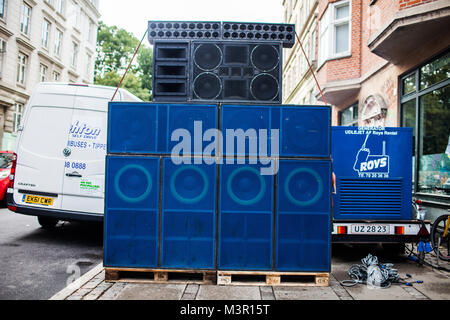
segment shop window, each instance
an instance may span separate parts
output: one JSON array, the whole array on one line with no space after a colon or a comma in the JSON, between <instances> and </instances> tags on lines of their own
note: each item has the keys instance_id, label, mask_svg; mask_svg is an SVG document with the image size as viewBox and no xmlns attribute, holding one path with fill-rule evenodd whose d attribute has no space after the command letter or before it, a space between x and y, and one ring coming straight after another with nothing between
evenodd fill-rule
<instances>
[{"instance_id":1,"label":"shop window","mask_svg":"<svg viewBox=\"0 0 450 320\"><path fill-rule=\"evenodd\" d=\"M437 196L450 196L450 87L449 52L423 65L401 79L401 124L405 127L412 127L414 131L414 157L413 166L415 191Z\"/></svg>"},{"instance_id":2,"label":"shop window","mask_svg":"<svg viewBox=\"0 0 450 320\"><path fill-rule=\"evenodd\" d=\"M403 89L403 90L402 94L405 95L412 93L416 91L416 73L414 73L404 78L402 85Z\"/></svg>"},{"instance_id":3,"label":"shop window","mask_svg":"<svg viewBox=\"0 0 450 320\"><path fill-rule=\"evenodd\" d=\"M358 126L358 104L356 103L343 111L339 112L339 125L342 126Z\"/></svg>"},{"instance_id":4,"label":"shop window","mask_svg":"<svg viewBox=\"0 0 450 320\"><path fill-rule=\"evenodd\" d=\"M446 54L446 55L427 64L420 69L420 88L425 89L444 80L448 80L450 77L450 52Z\"/></svg>"}]
</instances>

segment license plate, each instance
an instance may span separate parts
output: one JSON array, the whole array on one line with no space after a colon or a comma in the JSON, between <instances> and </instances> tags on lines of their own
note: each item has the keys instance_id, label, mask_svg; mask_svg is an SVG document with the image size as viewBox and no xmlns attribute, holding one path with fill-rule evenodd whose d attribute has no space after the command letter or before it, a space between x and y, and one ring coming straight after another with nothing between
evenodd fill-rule
<instances>
[{"instance_id":1,"label":"license plate","mask_svg":"<svg viewBox=\"0 0 450 320\"><path fill-rule=\"evenodd\" d=\"M389 234L389 229L390 231L389 225L370 225L364 224L366 225L352 225L351 228L351 234Z\"/></svg>"},{"instance_id":2,"label":"license plate","mask_svg":"<svg viewBox=\"0 0 450 320\"><path fill-rule=\"evenodd\" d=\"M25 195L23 201L26 203L31 204L35 204L47 206L52 206L54 201L54 199L52 198L39 196L29 195Z\"/></svg>"}]
</instances>

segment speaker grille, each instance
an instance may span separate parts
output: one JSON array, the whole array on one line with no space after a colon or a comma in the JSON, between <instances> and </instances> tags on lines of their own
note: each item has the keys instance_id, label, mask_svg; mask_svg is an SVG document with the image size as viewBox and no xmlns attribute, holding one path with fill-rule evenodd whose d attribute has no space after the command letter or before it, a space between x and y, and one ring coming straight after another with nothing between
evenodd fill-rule
<instances>
[{"instance_id":1,"label":"speaker grille","mask_svg":"<svg viewBox=\"0 0 450 320\"><path fill-rule=\"evenodd\" d=\"M216 44L206 43L199 46L195 49L194 56L194 62L199 69L206 71L210 71L217 68L221 64L222 60L222 53L220 49Z\"/></svg>"},{"instance_id":2,"label":"speaker grille","mask_svg":"<svg viewBox=\"0 0 450 320\"><path fill-rule=\"evenodd\" d=\"M261 165L251 165L225 164L220 167L221 172L220 176L221 188L219 206L220 230L219 237L219 267L225 269L235 268L245 270L271 269L272 265L273 200L274 182L273 176L261 175Z\"/></svg>"},{"instance_id":3,"label":"speaker grille","mask_svg":"<svg viewBox=\"0 0 450 320\"><path fill-rule=\"evenodd\" d=\"M249 101L261 103L281 103L281 58L282 52L280 43L265 43L222 41L214 42L192 41L191 48L193 59L190 63L193 80L191 84L192 100L213 100L225 102L245 102Z\"/></svg>"},{"instance_id":4,"label":"speaker grille","mask_svg":"<svg viewBox=\"0 0 450 320\"><path fill-rule=\"evenodd\" d=\"M194 93L196 98L202 100L212 100L217 98L220 94L222 90L222 85L221 81L219 77L213 73L206 72L199 75L194 79L193 88Z\"/></svg>"},{"instance_id":5,"label":"speaker grille","mask_svg":"<svg viewBox=\"0 0 450 320\"><path fill-rule=\"evenodd\" d=\"M190 58L189 42L156 42L154 48L153 79L153 101L186 101L188 95L187 91L189 87L189 75L188 62Z\"/></svg>"},{"instance_id":6,"label":"speaker grille","mask_svg":"<svg viewBox=\"0 0 450 320\"><path fill-rule=\"evenodd\" d=\"M279 52L274 46L263 44L265 45L259 45L254 48L251 54L251 61L253 66L259 70L263 72L268 72L274 70L278 65L280 61L280 57Z\"/></svg>"},{"instance_id":7,"label":"speaker grille","mask_svg":"<svg viewBox=\"0 0 450 320\"><path fill-rule=\"evenodd\" d=\"M260 74L253 79L250 86L251 93L255 100L264 101L270 101L276 99L279 93L279 84L276 78L269 74Z\"/></svg>"},{"instance_id":8,"label":"speaker grille","mask_svg":"<svg viewBox=\"0 0 450 320\"><path fill-rule=\"evenodd\" d=\"M286 48L292 48L295 42L295 24L252 23L240 22L216 22L172 21L148 21L148 36L149 42L153 44L155 40L213 40L211 41L224 40L263 41L278 41Z\"/></svg>"}]
</instances>

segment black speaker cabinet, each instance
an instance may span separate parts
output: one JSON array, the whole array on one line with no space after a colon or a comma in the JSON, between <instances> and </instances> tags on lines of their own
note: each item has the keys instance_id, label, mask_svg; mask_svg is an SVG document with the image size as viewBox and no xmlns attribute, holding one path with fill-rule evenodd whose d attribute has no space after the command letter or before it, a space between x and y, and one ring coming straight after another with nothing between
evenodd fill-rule
<instances>
[{"instance_id":1,"label":"black speaker cabinet","mask_svg":"<svg viewBox=\"0 0 450 320\"><path fill-rule=\"evenodd\" d=\"M155 41L153 89L153 100L157 102L178 102L182 101L205 102L244 102L271 104L280 104L282 100L282 45L280 41L270 42L257 42L231 41Z\"/></svg>"},{"instance_id":2,"label":"black speaker cabinet","mask_svg":"<svg viewBox=\"0 0 450 320\"><path fill-rule=\"evenodd\" d=\"M247 102L281 103L281 94L282 48L280 43L270 43L223 41L218 42L194 41L191 45L191 59L190 63L192 75L190 95L191 101L202 101L217 100L223 102Z\"/></svg>"},{"instance_id":3,"label":"black speaker cabinet","mask_svg":"<svg viewBox=\"0 0 450 320\"><path fill-rule=\"evenodd\" d=\"M155 42L154 49L153 78L153 101L184 102L188 100L189 82L189 72L190 46L189 42L165 41L167 42Z\"/></svg>"},{"instance_id":4,"label":"black speaker cabinet","mask_svg":"<svg viewBox=\"0 0 450 320\"><path fill-rule=\"evenodd\" d=\"M242 41L253 41L266 42L277 41L281 42L284 48L292 48L295 43L295 24L265 23L237 22L197 21L148 21L148 39L151 44L156 40L191 40L206 41L210 40L215 41L225 40Z\"/></svg>"}]
</instances>

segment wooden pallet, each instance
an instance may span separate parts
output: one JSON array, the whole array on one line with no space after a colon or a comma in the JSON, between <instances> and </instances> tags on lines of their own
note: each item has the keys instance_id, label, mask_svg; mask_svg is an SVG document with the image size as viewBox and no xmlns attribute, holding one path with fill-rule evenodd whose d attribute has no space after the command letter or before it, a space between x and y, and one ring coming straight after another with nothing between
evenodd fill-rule
<instances>
[{"instance_id":1,"label":"wooden pallet","mask_svg":"<svg viewBox=\"0 0 450 320\"><path fill-rule=\"evenodd\" d=\"M276 272L254 271L218 271L217 276L217 285L230 285L265 286L320 286L325 287L330 285L329 273L299 272Z\"/></svg>"},{"instance_id":2,"label":"wooden pallet","mask_svg":"<svg viewBox=\"0 0 450 320\"><path fill-rule=\"evenodd\" d=\"M188 283L193 284L216 284L217 275L215 270L194 270L172 269L152 269L130 268L105 268L105 282L148 283L180 283L184 284Z\"/></svg>"}]
</instances>

